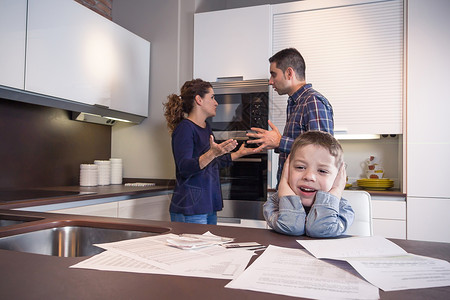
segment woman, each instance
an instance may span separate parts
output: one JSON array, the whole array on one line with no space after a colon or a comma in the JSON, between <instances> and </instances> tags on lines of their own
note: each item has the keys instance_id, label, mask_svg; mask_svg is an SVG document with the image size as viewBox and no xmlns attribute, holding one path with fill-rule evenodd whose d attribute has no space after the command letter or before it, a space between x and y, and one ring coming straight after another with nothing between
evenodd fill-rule
<instances>
[{"instance_id":1,"label":"woman","mask_svg":"<svg viewBox=\"0 0 450 300\"><path fill-rule=\"evenodd\" d=\"M219 174L219 169L231 164L233 160L248 154L254 153L254 149L246 148L243 143L237 152L230 153L237 145L237 141L230 139L219 144L215 143L210 125L206 122L206 118L215 116L218 103L216 102L211 84L200 79L185 82L182 87L180 96L173 94L168 97L168 102L164 104L165 114L169 130L172 134L172 149L176 166L176 184L172 198L170 208L171 221L206 224L217 224L217 211L222 210L223 206Z\"/></svg>"}]
</instances>

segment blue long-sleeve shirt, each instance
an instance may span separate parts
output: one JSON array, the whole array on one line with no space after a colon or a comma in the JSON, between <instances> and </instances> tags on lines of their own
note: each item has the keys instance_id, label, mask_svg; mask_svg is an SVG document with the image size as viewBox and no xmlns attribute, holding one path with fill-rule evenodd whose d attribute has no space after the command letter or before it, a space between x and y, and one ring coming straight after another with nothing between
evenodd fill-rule
<instances>
[{"instance_id":1,"label":"blue long-sleeve shirt","mask_svg":"<svg viewBox=\"0 0 450 300\"><path fill-rule=\"evenodd\" d=\"M281 177L283 167L286 159L290 152L294 139L304 132L312 130L316 130L328 132L332 135L334 129L333 110L331 105L327 99L321 94L312 88L312 84L307 84L303 86L290 97L289 96L286 112L286 124L280 142L279 147L274 150L279 153L279 159L277 176L278 182Z\"/></svg>"},{"instance_id":2,"label":"blue long-sleeve shirt","mask_svg":"<svg viewBox=\"0 0 450 300\"><path fill-rule=\"evenodd\" d=\"M265 203L263 207L264 216L269 226L276 231L284 234L293 235L301 235L305 234L312 237L336 237L342 235L353 222L354 218L354 212L347 200L343 198L339 199L333 195L322 191L318 191L313 204L308 212L302 204L299 196L295 195L284 196L279 198L277 193L273 194Z\"/></svg>"},{"instance_id":3,"label":"blue long-sleeve shirt","mask_svg":"<svg viewBox=\"0 0 450 300\"><path fill-rule=\"evenodd\" d=\"M203 128L199 126L187 119L185 119L177 126L172 134L172 149L176 166L176 184L170 206L170 212L188 215L209 213L222 210L223 206L223 202L221 192L219 169L232 163L231 156L229 153L221 156L215 159L201 170L199 163L199 157L210 149L210 136L212 132L208 124Z\"/></svg>"}]
</instances>

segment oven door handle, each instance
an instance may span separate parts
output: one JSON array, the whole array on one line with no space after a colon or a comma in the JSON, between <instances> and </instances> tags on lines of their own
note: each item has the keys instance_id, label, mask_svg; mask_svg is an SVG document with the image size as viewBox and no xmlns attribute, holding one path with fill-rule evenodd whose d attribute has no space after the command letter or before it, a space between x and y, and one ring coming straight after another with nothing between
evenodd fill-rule
<instances>
[{"instance_id":1,"label":"oven door handle","mask_svg":"<svg viewBox=\"0 0 450 300\"><path fill-rule=\"evenodd\" d=\"M235 162L256 162L254 163L258 162L262 162L262 159L260 158L239 158L234 161Z\"/></svg>"}]
</instances>

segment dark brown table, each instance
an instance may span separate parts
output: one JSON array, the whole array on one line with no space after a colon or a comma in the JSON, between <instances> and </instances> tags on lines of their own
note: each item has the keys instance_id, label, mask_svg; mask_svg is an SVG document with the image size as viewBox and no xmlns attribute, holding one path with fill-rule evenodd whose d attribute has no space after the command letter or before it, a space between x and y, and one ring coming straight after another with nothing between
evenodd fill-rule
<instances>
[{"instance_id":1,"label":"dark brown table","mask_svg":"<svg viewBox=\"0 0 450 300\"><path fill-rule=\"evenodd\" d=\"M0 250L0 299L196 299L212 299L216 300L225 299L256 299L260 300L285 299L294 299L293 297L257 292L223 288L230 280L225 280L177 276L102 271L79 269L69 269L70 266L86 258L84 257L66 258ZM172 233L202 233L209 231L214 234L233 237L238 241L255 241L265 245L272 245L302 249L296 240L308 237L293 237L279 234L270 230L224 226L203 225L165 222L80 216L58 215L41 213L19 212L24 215L45 217L40 221L35 221L35 229L50 223L57 224L61 222L88 222L92 224L113 223L125 226L158 226L169 227ZM392 239L392 241L410 253L442 259L450 261L450 243L440 243ZM381 299L450 299L450 287L435 288L388 292L379 291ZM24 225L12 232L17 233L27 231L26 226ZM0 229L0 236L12 234L10 230Z\"/></svg>"}]
</instances>

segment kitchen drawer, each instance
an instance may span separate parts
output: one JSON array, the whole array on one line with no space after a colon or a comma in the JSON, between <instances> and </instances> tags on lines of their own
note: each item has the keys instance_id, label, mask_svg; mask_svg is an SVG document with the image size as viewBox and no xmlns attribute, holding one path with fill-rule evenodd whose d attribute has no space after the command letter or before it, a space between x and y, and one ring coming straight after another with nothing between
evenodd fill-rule
<instances>
[{"instance_id":1,"label":"kitchen drawer","mask_svg":"<svg viewBox=\"0 0 450 300\"><path fill-rule=\"evenodd\" d=\"M418 240L450 243L450 234L449 230L450 226L450 220L448 217L448 213L450 210L450 198L432 198L410 197L408 195L408 221L407 225L408 237L409 240Z\"/></svg>"},{"instance_id":2,"label":"kitchen drawer","mask_svg":"<svg viewBox=\"0 0 450 300\"><path fill-rule=\"evenodd\" d=\"M381 236L387 238L393 238L406 239L406 221L398 220L375 219L373 219L373 236Z\"/></svg>"},{"instance_id":3,"label":"kitchen drawer","mask_svg":"<svg viewBox=\"0 0 450 300\"><path fill-rule=\"evenodd\" d=\"M224 218L219 218L218 223L217 225L226 226L246 227L251 228L258 228L267 229L269 228L265 220L244 219Z\"/></svg>"},{"instance_id":4,"label":"kitchen drawer","mask_svg":"<svg viewBox=\"0 0 450 300\"><path fill-rule=\"evenodd\" d=\"M406 201L400 201L378 200L372 200L372 218L375 219L403 220L406 220Z\"/></svg>"},{"instance_id":5,"label":"kitchen drawer","mask_svg":"<svg viewBox=\"0 0 450 300\"><path fill-rule=\"evenodd\" d=\"M118 205L118 217L123 218L142 219L149 220L170 221L169 207L171 199L171 195L158 195L160 196L147 197L135 199L130 200L120 201Z\"/></svg>"},{"instance_id":6,"label":"kitchen drawer","mask_svg":"<svg viewBox=\"0 0 450 300\"><path fill-rule=\"evenodd\" d=\"M47 212L55 213L59 213L79 215L95 216L108 217L117 217L118 209L118 202L110 202L106 203L76 207L49 211Z\"/></svg>"}]
</instances>

